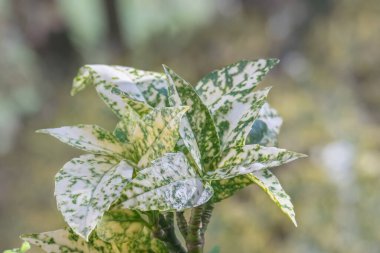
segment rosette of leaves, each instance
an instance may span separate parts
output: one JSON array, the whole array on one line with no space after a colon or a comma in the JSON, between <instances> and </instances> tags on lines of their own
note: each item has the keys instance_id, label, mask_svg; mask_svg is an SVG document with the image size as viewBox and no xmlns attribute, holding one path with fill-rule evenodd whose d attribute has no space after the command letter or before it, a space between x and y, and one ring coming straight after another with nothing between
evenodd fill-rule
<instances>
[{"instance_id":1,"label":"rosette of leaves","mask_svg":"<svg viewBox=\"0 0 380 253\"><path fill-rule=\"evenodd\" d=\"M114 131L110 133L100 127L85 125L41 130L71 145L92 153L74 159L65 165L56 178L56 193L58 205L71 229L62 230L24 237L29 242L39 245L48 252L55 252L62 247L71 251L88 252L163 252L167 251L186 252L176 238L172 214L176 213L178 227L185 240L188 252L202 252L205 231L211 215L213 204L233 195L236 191L252 184L258 184L296 225L293 206L278 180L268 169L298 159L304 155L275 147L282 120L266 101L269 88L255 91L257 84L278 61L270 58L269 60L241 61L210 73L203 78L194 87L164 65L165 74L145 71L120 66L88 65L82 67L74 81L72 92L74 94L90 85L94 86L100 97L120 119ZM183 210L192 208L190 218L186 220Z\"/></svg>"}]
</instances>

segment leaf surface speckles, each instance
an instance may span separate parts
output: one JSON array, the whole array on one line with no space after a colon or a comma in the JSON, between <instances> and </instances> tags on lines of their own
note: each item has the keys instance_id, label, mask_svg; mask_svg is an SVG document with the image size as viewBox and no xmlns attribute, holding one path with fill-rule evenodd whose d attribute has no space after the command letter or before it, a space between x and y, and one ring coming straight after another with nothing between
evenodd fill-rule
<instances>
[{"instance_id":1,"label":"leaf surface speckles","mask_svg":"<svg viewBox=\"0 0 380 253\"><path fill-rule=\"evenodd\" d=\"M214 113L214 117L222 144L222 150L229 147L239 146L243 146L255 120L260 110L266 99L269 89L269 88L260 91L241 94L230 94L223 96L220 101L222 104Z\"/></svg>"},{"instance_id":2,"label":"leaf surface speckles","mask_svg":"<svg viewBox=\"0 0 380 253\"><path fill-rule=\"evenodd\" d=\"M62 142L72 146L79 149L84 150L91 153L100 154L123 157L124 148L122 144L118 142L112 134L106 130L98 126L94 125L78 125L76 126L67 126L58 128L46 129L39 130L36 132L41 133L48 134L56 138Z\"/></svg>"},{"instance_id":3,"label":"leaf surface speckles","mask_svg":"<svg viewBox=\"0 0 380 253\"><path fill-rule=\"evenodd\" d=\"M173 151L179 137L178 131L182 116L183 116L188 109L188 107L166 107L162 108L156 108L151 112L143 117L140 121L138 121L133 131L130 142L132 144L128 146L129 152L135 155L134 159L138 164L138 168L144 168L153 160L157 159L165 153Z\"/></svg>"},{"instance_id":4,"label":"leaf surface speckles","mask_svg":"<svg viewBox=\"0 0 380 253\"><path fill-rule=\"evenodd\" d=\"M120 252L149 252L164 253L168 252L166 245L161 241L153 237L151 229L142 218L138 211L129 210L123 209L125 210L111 210L104 215L96 230L97 235L103 240L120 246L119 248Z\"/></svg>"},{"instance_id":5,"label":"leaf surface speckles","mask_svg":"<svg viewBox=\"0 0 380 253\"><path fill-rule=\"evenodd\" d=\"M261 188L265 191L272 200L281 210L284 213L291 219L295 226L297 226L294 209L293 205L289 196L283 189L279 181L276 176L269 171L270 170L264 169L266 170L256 171L249 175L252 176L252 180Z\"/></svg>"},{"instance_id":6,"label":"leaf surface speckles","mask_svg":"<svg viewBox=\"0 0 380 253\"><path fill-rule=\"evenodd\" d=\"M121 194L122 190L132 178L133 168L123 161L120 162L110 157L93 155L84 155L67 162L56 176L56 184L55 193L59 210L61 211L66 221L75 232L87 240L91 232L101 218L103 214Z\"/></svg>"},{"instance_id":7,"label":"leaf surface speckles","mask_svg":"<svg viewBox=\"0 0 380 253\"><path fill-rule=\"evenodd\" d=\"M162 107L167 106L167 84L165 76L164 74L154 72L135 69L130 67L118 66L96 65L86 65L80 69L78 74L75 78L73 82L72 94L75 94L89 85L95 85L99 94L102 98L111 108L119 116L123 115L125 103L128 104L138 111L146 112L149 107ZM125 98L129 98L129 100L123 99Z\"/></svg>"},{"instance_id":8,"label":"leaf surface speckles","mask_svg":"<svg viewBox=\"0 0 380 253\"><path fill-rule=\"evenodd\" d=\"M302 157L305 155L273 147L265 147L255 144L257 145L248 145L241 147L236 147L226 150L221 161L218 164L216 170L208 172L202 178L206 180L217 180L226 179L264 169L279 166Z\"/></svg>"},{"instance_id":9,"label":"leaf surface speckles","mask_svg":"<svg viewBox=\"0 0 380 253\"><path fill-rule=\"evenodd\" d=\"M206 167L210 164L214 156L219 153L220 143L216 128L210 111L198 95L192 86L179 76L172 70L165 66L164 66L169 82L169 94L171 94L171 103L186 105L190 107L189 111L187 113L187 118L200 152L202 164ZM194 145L188 145L188 147L192 153L194 160L197 160L197 151Z\"/></svg>"},{"instance_id":10,"label":"leaf surface speckles","mask_svg":"<svg viewBox=\"0 0 380 253\"><path fill-rule=\"evenodd\" d=\"M141 210L141 211L154 210L166 211L175 210L181 210L200 205L208 201L214 192L208 184L204 185L194 169L188 163L185 156L181 153L169 153L154 161L151 166L138 172L136 176L126 188L121 198L117 203L116 207Z\"/></svg>"},{"instance_id":11,"label":"leaf surface speckles","mask_svg":"<svg viewBox=\"0 0 380 253\"><path fill-rule=\"evenodd\" d=\"M225 95L229 93L235 94L242 93L240 94L252 92L258 82L262 80L265 75L280 61L276 59L260 59L255 61L249 61L243 60L211 72L204 77L197 83L196 88L197 93L199 94L202 100L208 107L212 111L217 110L220 105L219 100Z\"/></svg>"},{"instance_id":12,"label":"leaf surface speckles","mask_svg":"<svg viewBox=\"0 0 380 253\"><path fill-rule=\"evenodd\" d=\"M101 240L99 240L96 234L92 234L89 241L87 242L74 233L71 229L62 229L54 231L46 232L38 234L34 234L22 235L21 238L29 243L42 248L45 252L50 253L70 252L75 253L113 253L112 245Z\"/></svg>"}]
</instances>

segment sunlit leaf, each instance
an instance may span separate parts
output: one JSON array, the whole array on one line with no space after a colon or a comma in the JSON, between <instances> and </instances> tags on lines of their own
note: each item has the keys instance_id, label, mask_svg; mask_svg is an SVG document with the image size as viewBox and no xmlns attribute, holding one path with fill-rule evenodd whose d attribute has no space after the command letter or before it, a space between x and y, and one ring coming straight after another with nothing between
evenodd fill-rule
<instances>
[{"instance_id":1,"label":"sunlit leaf","mask_svg":"<svg viewBox=\"0 0 380 253\"><path fill-rule=\"evenodd\" d=\"M132 167L123 161L120 162L110 157L93 155L84 155L67 162L56 176L56 184L55 193L57 200L58 207L66 221L75 232L87 240L90 234L102 216L104 212L108 210L111 205L121 194L122 190L132 178L133 171Z\"/></svg>"},{"instance_id":2,"label":"sunlit leaf","mask_svg":"<svg viewBox=\"0 0 380 253\"><path fill-rule=\"evenodd\" d=\"M94 125L79 125L75 126L69 126L57 128L37 130L38 133L43 133L48 134L67 144L77 148L83 150L96 154L100 154L123 157L124 149L122 144L118 142L112 134L106 130L98 126Z\"/></svg>"},{"instance_id":3,"label":"sunlit leaf","mask_svg":"<svg viewBox=\"0 0 380 253\"><path fill-rule=\"evenodd\" d=\"M246 138L249 133L260 110L266 99L269 89L269 88L260 91L240 94L226 94L218 101L223 104L215 111L213 113L219 135L221 139L222 150L229 147L240 146L244 145Z\"/></svg>"},{"instance_id":4,"label":"sunlit leaf","mask_svg":"<svg viewBox=\"0 0 380 253\"><path fill-rule=\"evenodd\" d=\"M180 146L183 144L187 150L186 151L182 149L184 152L188 152L190 154L191 158L195 163L195 164L202 172L203 168L201 161L201 156L197 142L189 121L186 115L182 119L180 127L181 143L177 144ZM172 106L182 106L183 104L179 95L177 91L176 86L173 79L171 75L175 75L167 66L163 66L168 79L168 84L169 104Z\"/></svg>"},{"instance_id":5,"label":"sunlit leaf","mask_svg":"<svg viewBox=\"0 0 380 253\"><path fill-rule=\"evenodd\" d=\"M144 168L152 161L158 158L164 154L173 151L179 137L178 131L182 116L183 116L188 109L188 107L166 107L164 108L156 108L150 113L144 116L141 120L137 122L130 140L131 144L129 147L129 152L134 154L134 159L138 164L138 168Z\"/></svg>"},{"instance_id":6,"label":"sunlit leaf","mask_svg":"<svg viewBox=\"0 0 380 253\"><path fill-rule=\"evenodd\" d=\"M251 174L253 182L265 191L272 200L281 210L284 213L291 219L295 226L297 226L293 204L291 203L291 199L283 189L278 179L270 171L265 169L266 170L256 171Z\"/></svg>"},{"instance_id":7,"label":"sunlit leaf","mask_svg":"<svg viewBox=\"0 0 380 253\"><path fill-rule=\"evenodd\" d=\"M167 106L167 84L165 76L164 74L153 72L140 70L128 67L119 66L97 65L86 65L80 69L78 74L75 78L73 84L72 93L73 95L90 85L95 85L99 94L102 98L113 110L118 116L122 116L124 109L126 103L137 111L142 113L146 113L150 107L160 107Z\"/></svg>"},{"instance_id":8,"label":"sunlit leaf","mask_svg":"<svg viewBox=\"0 0 380 253\"><path fill-rule=\"evenodd\" d=\"M212 181L212 186L214 190L214 194L211 202L215 203L220 201L231 196L240 190L254 183L264 190L272 200L280 209L284 213L290 218L293 223L297 226L295 218L294 208L291 202L290 198L282 188L281 184L278 180L267 168L263 170L255 171L246 175L239 176L229 179L222 180L218 181Z\"/></svg>"},{"instance_id":9,"label":"sunlit leaf","mask_svg":"<svg viewBox=\"0 0 380 253\"><path fill-rule=\"evenodd\" d=\"M152 230L146 222L137 211L123 209L125 210L113 210L106 213L97 227L96 232L100 239L111 243L113 242L120 246L120 252L168 252L166 245L161 241L152 237Z\"/></svg>"},{"instance_id":10,"label":"sunlit leaf","mask_svg":"<svg viewBox=\"0 0 380 253\"><path fill-rule=\"evenodd\" d=\"M305 155L286 150L273 147L265 147L255 144L257 145L248 145L241 147L236 147L228 149L223 155L222 160L218 163L216 170L207 172L202 178L206 180L217 180L226 179L264 169L279 166L305 156Z\"/></svg>"},{"instance_id":11,"label":"sunlit leaf","mask_svg":"<svg viewBox=\"0 0 380 253\"><path fill-rule=\"evenodd\" d=\"M193 87L172 70L165 66L164 66L169 82L169 93L171 97L171 103L186 105L190 107L190 108L186 115L200 152L202 164L207 167L214 156L218 154L220 147L220 143L215 125L210 111L195 91ZM196 145L188 144L190 151L194 153L194 160L198 160L197 155ZM189 143L193 142L190 138Z\"/></svg>"},{"instance_id":12,"label":"sunlit leaf","mask_svg":"<svg viewBox=\"0 0 380 253\"><path fill-rule=\"evenodd\" d=\"M258 82L262 80L265 75L280 61L276 59L260 59L255 61L249 61L243 60L211 72L204 77L197 83L196 88L197 93L199 94L202 100L211 111L216 111L222 104L219 102L225 94L241 94L241 95L252 92Z\"/></svg>"},{"instance_id":13,"label":"sunlit leaf","mask_svg":"<svg viewBox=\"0 0 380 253\"><path fill-rule=\"evenodd\" d=\"M29 243L42 248L45 252L50 253L70 252L81 253L113 253L112 245L99 239L94 232L91 236L88 242L83 239L77 235L70 229L62 229L54 231L46 232L38 234L34 234L22 235L21 238Z\"/></svg>"},{"instance_id":14,"label":"sunlit leaf","mask_svg":"<svg viewBox=\"0 0 380 253\"><path fill-rule=\"evenodd\" d=\"M126 188L116 206L118 208L136 209L141 211L154 210L166 211L173 210L182 210L191 207L200 205L208 201L213 193L211 186L204 184L197 174L193 167L189 165L183 153L169 153L154 161L151 166L138 172L136 176Z\"/></svg>"}]
</instances>

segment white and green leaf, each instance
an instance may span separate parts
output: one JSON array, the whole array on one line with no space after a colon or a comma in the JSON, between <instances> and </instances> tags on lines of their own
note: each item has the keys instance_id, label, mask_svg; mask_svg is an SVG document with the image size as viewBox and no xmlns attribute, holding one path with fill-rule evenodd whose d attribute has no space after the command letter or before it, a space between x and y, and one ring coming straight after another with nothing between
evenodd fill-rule
<instances>
[{"instance_id":1,"label":"white and green leaf","mask_svg":"<svg viewBox=\"0 0 380 253\"><path fill-rule=\"evenodd\" d=\"M136 209L142 211L157 210L161 211L180 210L200 205L208 201L214 192L209 184L204 185L201 179L197 174L194 168L189 165L184 154L180 153L169 153L154 161L151 166L138 172L136 176L125 189L122 196L115 206L117 208Z\"/></svg>"},{"instance_id":2,"label":"white and green leaf","mask_svg":"<svg viewBox=\"0 0 380 253\"><path fill-rule=\"evenodd\" d=\"M224 154L221 161L217 165L215 170L207 172L202 178L206 180L219 180L226 179L250 173L256 171L278 166L306 156L302 154L274 147L266 147L255 144L253 145L248 145L240 147L229 148Z\"/></svg>"},{"instance_id":3,"label":"white and green leaf","mask_svg":"<svg viewBox=\"0 0 380 253\"><path fill-rule=\"evenodd\" d=\"M169 82L169 86L170 102L176 105L180 104L189 106L190 108L186 115L193 134L200 152L202 164L206 167L210 164L213 157L219 153L220 143L216 128L211 114L209 110L191 85L179 76L172 70L168 67L164 66ZM196 148L195 144L188 145L188 147L196 153ZM189 133L189 142L193 142L190 138L192 138ZM196 154L194 154L194 160L198 159ZM188 128L185 123L184 127ZM190 129L186 132L190 133Z\"/></svg>"},{"instance_id":4,"label":"white and green leaf","mask_svg":"<svg viewBox=\"0 0 380 253\"><path fill-rule=\"evenodd\" d=\"M161 253L168 252L166 245L161 241L153 237L151 228L149 226L137 211L124 209L122 210L112 210L106 213L97 227L96 232L100 239L110 243L114 243L121 246L119 249L120 252L154 252Z\"/></svg>"},{"instance_id":5,"label":"white and green leaf","mask_svg":"<svg viewBox=\"0 0 380 253\"><path fill-rule=\"evenodd\" d=\"M219 101L225 94L246 94L251 92L269 71L271 69L280 61L276 59L258 59L260 60L251 61L243 60L211 72L204 77L197 83L196 88L197 93L199 94L202 100L211 111L216 111L221 104Z\"/></svg>"},{"instance_id":6,"label":"white and green leaf","mask_svg":"<svg viewBox=\"0 0 380 253\"><path fill-rule=\"evenodd\" d=\"M223 150L229 147L239 146L243 146L255 120L258 115L261 108L265 102L267 96L270 89L268 88L260 91L242 94L228 94L223 96L219 101L221 104L213 114L221 141L222 150Z\"/></svg>"},{"instance_id":7,"label":"white and green leaf","mask_svg":"<svg viewBox=\"0 0 380 253\"><path fill-rule=\"evenodd\" d=\"M164 74L148 71L139 70L131 67L102 65L86 65L80 69L78 74L73 83L72 94L75 94L89 85L102 86L101 90L97 90L99 94L103 94L103 99L108 97L108 101L104 101L109 105L118 101L118 99L111 94L113 94L126 97L136 101L139 107L144 103L149 107L162 107L167 106L167 84L165 76ZM121 110L123 106L121 102L120 106Z\"/></svg>"},{"instance_id":8,"label":"white and green leaf","mask_svg":"<svg viewBox=\"0 0 380 253\"><path fill-rule=\"evenodd\" d=\"M259 144L263 146L277 146L278 141L278 137L282 123L282 120L275 109L271 108L269 104L265 103L261 108L258 116L255 121L249 134L246 141L247 144Z\"/></svg>"},{"instance_id":9,"label":"white and green leaf","mask_svg":"<svg viewBox=\"0 0 380 253\"><path fill-rule=\"evenodd\" d=\"M178 129L183 116L188 109L188 107L166 107L162 108L156 108L150 113L144 116L141 121L138 121L131 137L131 144L129 147L130 152L135 155L134 159L138 164L138 168L144 168L152 161L166 153L174 151L174 149L179 137Z\"/></svg>"},{"instance_id":10,"label":"white and green leaf","mask_svg":"<svg viewBox=\"0 0 380 253\"><path fill-rule=\"evenodd\" d=\"M87 242L76 234L70 229L61 229L54 231L46 232L38 234L32 234L22 235L21 238L29 243L42 248L45 252L50 253L70 252L81 253L110 253L114 252L111 244L110 244L99 239L94 232L91 236L88 242Z\"/></svg>"},{"instance_id":11,"label":"white and green leaf","mask_svg":"<svg viewBox=\"0 0 380 253\"><path fill-rule=\"evenodd\" d=\"M294 207L289 196L283 189L279 181L275 175L268 170L264 169L266 170L256 171L249 175L252 176L252 181L265 191L275 204L279 207L281 211L289 217L295 226L297 226L297 223L295 217Z\"/></svg>"},{"instance_id":12,"label":"white and green leaf","mask_svg":"<svg viewBox=\"0 0 380 253\"><path fill-rule=\"evenodd\" d=\"M262 169L264 170L255 171L252 173L231 178L217 181L212 181L212 186L214 190L214 194L211 200L212 203L220 202L222 200L232 196L238 191L252 184L257 184L260 188L266 192L271 199L280 209L284 213L290 218L293 223L297 226L295 218L295 214L293 205L289 196L283 189L278 179L267 169Z\"/></svg>"},{"instance_id":13,"label":"white and green leaf","mask_svg":"<svg viewBox=\"0 0 380 253\"><path fill-rule=\"evenodd\" d=\"M244 166L249 165L253 163L260 163L268 167L275 167L292 161L299 158L305 157L306 155L298 153L284 149L273 147L266 147L255 144L251 145L247 145L240 147L236 147L230 148L224 151L222 158L217 165L218 168L221 168L233 166Z\"/></svg>"},{"instance_id":14,"label":"white and green leaf","mask_svg":"<svg viewBox=\"0 0 380 253\"><path fill-rule=\"evenodd\" d=\"M123 189L132 178L133 172L133 168L124 161L119 161L111 157L88 154L73 159L64 165L62 169L57 173L56 178L55 194L57 201L58 208L63 215L65 220L75 232L87 240L90 234L100 220L105 211L107 211L113 202L119 198Z\"/></svg>"},{"instance_id":15,"label":"white and green leaf","mask_svg":"<svg viewBox=\"0 0 380 253\"><path fill-rule=\"evenodd\" d=\"M77 148L91 153L108 155L122 157L124 156L124 148L122 144L116 140L116 139L111 133L104 129L98 126L94 125L78 125L76 126L67 126L58 128L44 129L36 131L40 133L48 134L56 138L62 142Z\"/></svg>"},{"instance_id":16,"label":"white and green leaf","mask_svg":"<svg viewBox=\"0 0 380 253\"><path fill-rule=\"evenodd\" d=\"M201 161L201 156L197 142L189 121L186 114L182 119L179 131L180 132L181 139L177 145L182 147L184 145L187 150L186 151L181 148L181 150L185 152L190 154L191 158L201 172L203 168ZM169 98L169 104L172 106L182 106L183 104L175 86L173 79L170 73L170 69L164 65L164 69L168 79L169 86L168 90Z\"/></svg>"}]
</instances>

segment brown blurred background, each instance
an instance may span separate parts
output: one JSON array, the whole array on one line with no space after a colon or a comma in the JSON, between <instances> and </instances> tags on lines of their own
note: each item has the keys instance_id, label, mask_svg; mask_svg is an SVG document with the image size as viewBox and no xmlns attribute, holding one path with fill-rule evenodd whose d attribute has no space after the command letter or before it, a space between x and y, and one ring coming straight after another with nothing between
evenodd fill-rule
<instances>
[{"instance_id":1,"label":"brown blurred background","mask_svg":"<svg viewBox=\"0 0 380 253\"><path fill-rule=\"evenodd\" d=\"M224 252L280 252L284 253L357 252L380 253L380 199L379 195L380 161L380 5L378 0L359 1L297 0L280 1L236 0L126 0L66 0L62 1L42 0L0 0L0 251L19 246L18 234L53 230L63 226L64 222L56 207L53 193L55 172L69 159L81 153L46 136L34 134L35 129L92 122L111 129L117 121L91 88L73 98L69 96L71 81L80 66L87 63L120 64L148 70L162 71L161 64L165 63L193 83L210 71L241 59L276 57L282 60L279 66L269 74L262 85L273 85L269 100L285 119L279 143L281 147L309 154L309 158L273 170L291 196L295 205L299 225L296 229L262 191L253 185L217 206L208 234L206 250L218 244Z\"/></svg>"}]
</instances>

